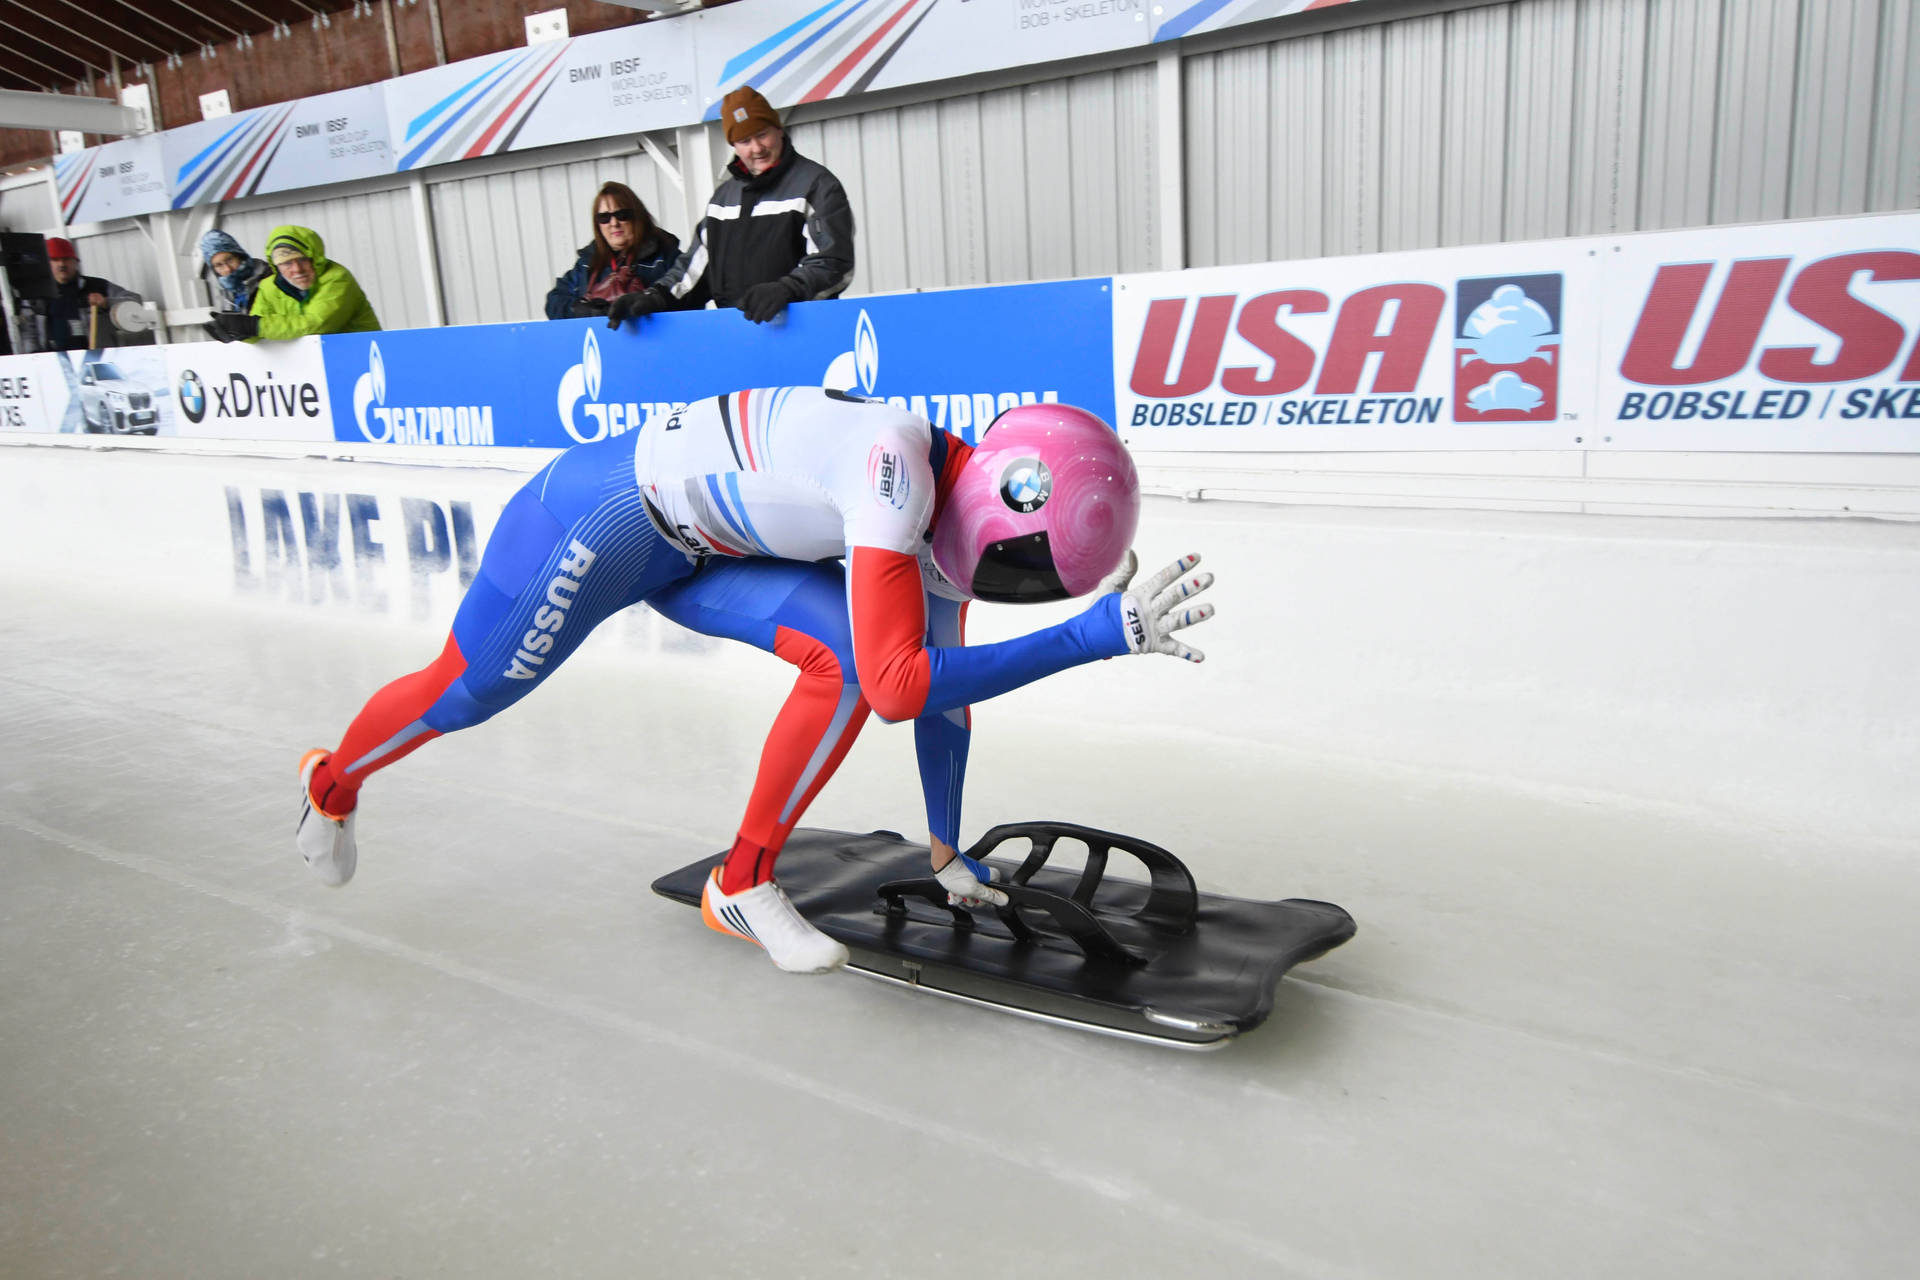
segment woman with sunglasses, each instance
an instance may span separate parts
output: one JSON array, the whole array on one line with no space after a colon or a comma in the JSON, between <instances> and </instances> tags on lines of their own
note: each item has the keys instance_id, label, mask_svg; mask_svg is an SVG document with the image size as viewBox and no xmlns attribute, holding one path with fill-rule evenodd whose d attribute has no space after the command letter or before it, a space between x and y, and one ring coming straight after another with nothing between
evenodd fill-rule
<instances>
[{"instance_id":1,"label":"woman with sunglasses","mask_svg":"<svg viewBox=\"0 0 1920 1280\"><path fill-rule=\"evenodd\" d=\"M599 189L593 204L593 241L579 251L574 268L558 279L546 299L545 312L549 320L606 315L613 298L644 289L663 274L676 260L680 249L678 238L658 227L637 195L623 183L607 182Z\"/></svg>"}]
</instances>

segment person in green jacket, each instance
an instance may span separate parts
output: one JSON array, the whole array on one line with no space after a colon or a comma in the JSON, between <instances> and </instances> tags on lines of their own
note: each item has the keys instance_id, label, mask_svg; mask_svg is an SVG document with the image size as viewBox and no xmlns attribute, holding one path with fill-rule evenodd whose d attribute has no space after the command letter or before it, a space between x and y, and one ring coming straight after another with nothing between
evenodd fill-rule
<instances>
[{"instance_id":1,"label":"person in green jacket","mask_svg":"<svg viewBox=\"0 0 1920 1280\"><path fill-rule=\"evenodd\" d=\"M285 224L269 233L266 244L267 258L276 271L273 278L257 287L249 314L214 314L208 325L221 341L285 340L315 334L381 330L377 316L356 279L346 267L325 257L323 240L313 229Z\"/></svg>"}]
</instances>

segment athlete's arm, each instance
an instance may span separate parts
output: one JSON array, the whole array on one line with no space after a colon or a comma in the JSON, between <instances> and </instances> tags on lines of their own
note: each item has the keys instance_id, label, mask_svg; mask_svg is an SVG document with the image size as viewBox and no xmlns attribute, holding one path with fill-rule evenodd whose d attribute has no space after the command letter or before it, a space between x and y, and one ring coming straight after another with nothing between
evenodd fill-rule
<instances>
[{"instance_id":1,"label":"athlete's arm","mask_svg":"<svg viewBox=\"0 0 1920 1280\"><path fill-rule=\"evenodd\" d=\"M936 866L945 864L958 844L966 766L970 741L970 710L963 706L947 710L927 712L914 719L916 752ZM928 595L925 599L929 620L927 639L930 648L949 648L963 645L966 604ZM944 845L948 856L939 856Z\"/></svg>"}]
</instances>

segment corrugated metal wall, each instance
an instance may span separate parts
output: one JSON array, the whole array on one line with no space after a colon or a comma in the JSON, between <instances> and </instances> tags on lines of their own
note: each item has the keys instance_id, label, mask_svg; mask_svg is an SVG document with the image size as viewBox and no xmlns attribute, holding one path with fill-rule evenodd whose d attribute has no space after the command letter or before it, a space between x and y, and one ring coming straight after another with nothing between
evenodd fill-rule
<instances>
[{"instance_id":1,"label":"corrugated metal wall","mask_svg":"<svg viewBox=\"0 0 1920 1280\"><path fill-rule=\"evenodd\" d=\"M1500 4L1198 55L1184 61L1189 263L1206 265L1909 208L1920 204L1920 23L1912 0L1518 0Z\"/></svg>"},{"instance_id":2,"label":"corrugated metal wall","mask_svg":"<svg viewBox=\"0 0 1920 1280\"><path fill-rule=\"evenodd\" d=\"M796 125L791 132L798 150L830 168L847 188L857 225L857 272L851 292L863 293L1010 282L1147 270L1157 265L1155 194L1159 178L1153 142L1153 66L1139 65Z\"/></svg>"},{"instance_id":3,"label":"corrugated metal wall","mask_svg":"<svg viewBox=\"0 0 1920 1280\"><path fill-rule=\"evenodd\" d=\"M219 225L237 238L253 255L262 257L266 235L277 225L290 223L311 228L321 235L328 257L345 265L361 284L385 329L425 326L429 315L417 252L410 193L404 186L347 196L285 204L224 210Z\"/></svg>"},{"instance_id":4,"label":"corrugated metal wall","mask_svg":"<svg viewBox=\"0 0 1920 1280\"><path fill-rule=\"evenodd\" d=\"M29 182L0 188L0 230L15 232L41 232L52 226L55 220L52 190L42 171Z\"/></svg>"},{"instance_id":5,"label":"corrugated metal wall","mask_svg":"<svg viewBox=\"0 0 1920 1280\"><path fill-rule=\"evenodd\" d=\"M632 188L663 228L688 240L679 192L647 154L635 153L438 182L429 186L447 324L489 323L543 318L545 297L557 277L572 267L578 248L591 241L590 209L601 183L619 180Z\"/></svg>"},{"instance_id":6,"label":"corrugated metal wall","mask_svg":"<svg viewBox=\"0 0 1920 1280\"><path fill-rule=\"evenodd\" d=\"M75 237L75 246L80 255L82 272L87 275L99 276L152 300L162 298L158 264L153 246L146 231L138 225L124 225L116 229L97 234Z\"/></svg>"}]
</instances>

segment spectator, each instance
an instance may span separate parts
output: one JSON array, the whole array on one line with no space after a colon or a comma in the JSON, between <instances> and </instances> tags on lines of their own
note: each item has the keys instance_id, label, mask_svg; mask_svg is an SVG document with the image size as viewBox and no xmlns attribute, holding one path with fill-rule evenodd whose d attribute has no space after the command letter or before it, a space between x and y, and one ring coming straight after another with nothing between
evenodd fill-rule
<instances>
[{"instance_id":1,"label":"spectator","mask_svg":"<svg viewBox=\"0 0 1920 1280\"><path fill-rule=\"evenodd\" d=\"M627 185L610 181L601 187L592 206L592 242L579 250L576 262L569 272L558 279L546 298L545 311L549 319L606 315L613 299L651 286L674 262L680 251L678 238L658 227L645 206Z\"/></svg>"},{"instance_id":2,"label":"spectator","mask_svg":"<svg viewBox=\"0 0 1920 1280\"><path fill-rule=\"evenodd\" d=\"M267 238L267 254L276 274L256 290L249 314L214 313L209 326L221 341L285 340L315 334L378 330L382 328L373 309L352 273L344 266L325 257L323 239L312 229L286 224L274 229Z\"/></svg>"},{"instance_id":3,"label":"spectator","mask_svg":"<svg viewBox=\"0 0 1920 1280\"><path fill-rule=\"evenodd\" d=\"M55 288L53 298L32 301L34 332L28 338L32 351L81 350L115 345L117 337L106 309L115 301L139 299L139 295L103 278L81 275L77 250L69 238L51 237L47 239L48 258Z\"/></svg>"},{"instance_id":4,"label":"spectator","mask_svg":"<svg viewBox=\"0 0 1920 1280\"><path fill-rule=\"evenodd\" d=\"M273 271L265 261L250 256L233 236L215 228L206 232L198 243L203 259L203 274L210 273L218 286L212 296L213 310L243 314L249 313L256 289Z\"/></svg>"},{"instance_id":5,"label":"spectator","mask_svg":"<svg viewBox=\"0 0 1920 1280\"><path fill-rule=\"evenodd\" d=\"M728 175L711 196L707 214L695 229L693 243L673 267L646 291L624 296L609 311L609 325L654 312L696 305L703 289L716 307L737 307L755 324L773 320L790 302L838 296L848 285L854 269L853 218L845 190L830 171L796 152L770 103L754 89L743 86L724 97L721 118L736 158L728 164Z\"/></svg>"}]
</instances>

